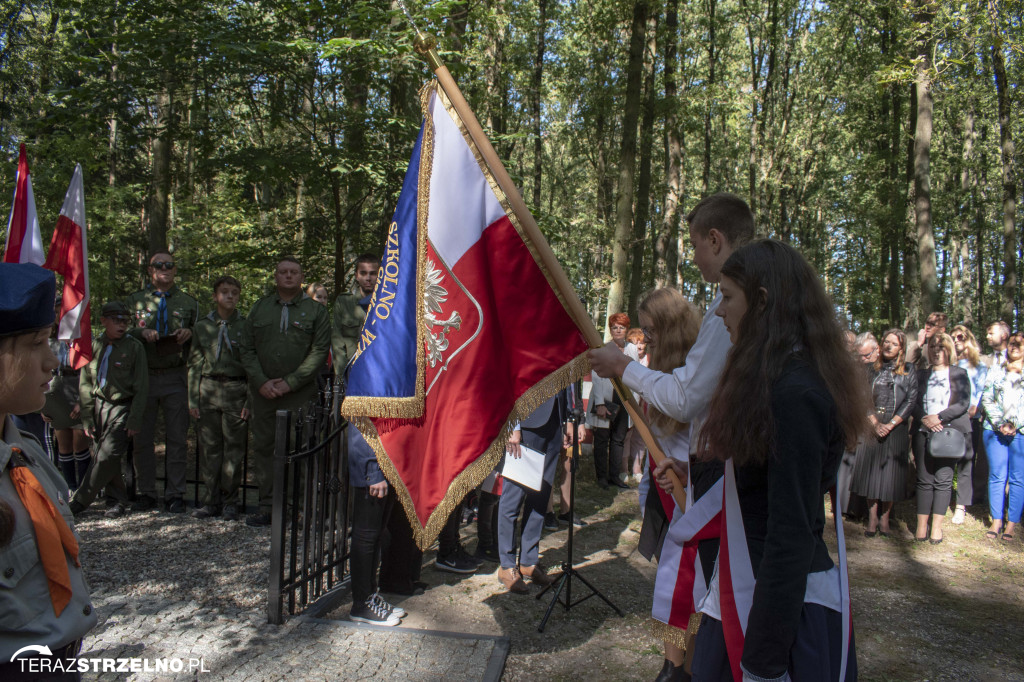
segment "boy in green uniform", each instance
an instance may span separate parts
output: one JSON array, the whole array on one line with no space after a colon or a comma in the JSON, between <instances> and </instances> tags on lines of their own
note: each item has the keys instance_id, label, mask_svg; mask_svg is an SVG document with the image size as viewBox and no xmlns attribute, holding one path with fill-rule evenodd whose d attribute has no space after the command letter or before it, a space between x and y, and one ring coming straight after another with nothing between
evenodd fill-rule
<instances>
[{"instance_id":1,"label":"boy in green uniform","mask_svg":"<svg viewBox=\"0 0 1024 682\"><path fill-rule=\"evenodd\" d=\"M93 344L93 359L82 371L80 385L81 418L87 434L94 439L96 456L86 475L85 480L72 497L70 507L75 515L89 506L104 486L115 501L104 514L109 518L117 518L126 512L127 497L122 475L122 462L127 452L128 440L141 430L149 383L145 352L141 342L126 334L130 316L128 308L120 301L110 301L101 310L101 322L105 331Z\"/></svg>"},{"instance_id":2,"label":"boy in green uniform","mask_svg":"<svg viewBox=\"0 0 1024 682\"><path fill-rule=\"evenodd\" d=\"M186 485L186 437L188 426L187 370L186 361L193 327L198 317L198 302L175 285L176 263L167 251L158 251L151 256L148 269L152 283L128 297L127 303L136 324L128 333L144 343L150 383L143 425L135 439L134 460L136 480L139 495L132 508L143 512L156 506L156 466L154 440L158 410L164 412L166 432L166 466L165 507L169 512L180 513L185 511L184 497Z\"/></svg>"},{"instance_id":3,"label":"boy in green uniform","mask_svg":"<svg viewBox=\"0 0 1024 682\"><path fill-rule=\"evenodd\" d=\"M241 343L241 356L252 391L253 441L253 462L259 487L259 513L248 516L246 524L256 526L269 525L271 520L273 485L273 460L277 410L296 410L305 406L314 396L316 389L316 376L325 362L331 337L330 320L326 308L304 294L302 290L302 268L296 259L287 255L279 261L275 270L276 292L259 300L252 308L244 325Z\"/></svg>"},{"instance_id":4,"label":"boy in green uniform","mask_svg":"<svg viewBox=\"0 0 1024 682\"><path fill-rule=\"evenodd\" d=\"M224 520L235 520L238 516L238 493L241 482L242 465L248 432L246 421L249 415L248 387L240 353L240 341L245 319L236 309L241 289L239 281L232 276L221 276L213 285L216 309L198 321L193 329L192 345L189 360L189 410L192 417L199 420L200 465L206 489L203 505L192 512L194 518L208 518L223 513Z\"/></svg>"},{"instance_id":5,"label":"boy in green uniform","mask_svg":"<svg viewBox=\"0 0 1024 682\"><path fill-rule=\"evenodd\" d=\"M365 252L357 258L355 265L355 283L351 290L340 293L336 299L333 308L332 333L332 345L333 363L336 375L342 376L349 360L352 358L358 345L360 331L366 315L365 310L359 305L359 301L372 294L380 265L380 258Z\"/></svg>"}]
</instances>

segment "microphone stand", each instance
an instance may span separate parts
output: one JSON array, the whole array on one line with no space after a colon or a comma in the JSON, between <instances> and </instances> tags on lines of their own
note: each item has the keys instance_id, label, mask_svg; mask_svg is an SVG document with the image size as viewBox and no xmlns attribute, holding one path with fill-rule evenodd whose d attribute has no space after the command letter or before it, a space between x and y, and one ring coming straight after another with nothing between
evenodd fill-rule
<instances>
[{"instance_id":1,"label":"microphone stand","mask_svg":"<svg viewBox=\"0 0 1024 682\"><path fill-rule=\"evenodd\" d=\"M550 589L554 589L551 600L538 627L538 632L543 632L556 603L561 603L567 613L573 607L594 596L598 596L622 618L624 613L576 570L573 566L575 506L575 495L580 446L578 435L579 416L574 412L571 417L573 443L572 447L570 469L571 474L569 504L569 521L567 551L567 557L562 566L562 572L555 581L544 588L537 596L538 601ZM591 592L574 602L572 598L572 578L579 579ZM564 588L565 593L564 600L561 594Z\"/></svg>"}]
</instances>

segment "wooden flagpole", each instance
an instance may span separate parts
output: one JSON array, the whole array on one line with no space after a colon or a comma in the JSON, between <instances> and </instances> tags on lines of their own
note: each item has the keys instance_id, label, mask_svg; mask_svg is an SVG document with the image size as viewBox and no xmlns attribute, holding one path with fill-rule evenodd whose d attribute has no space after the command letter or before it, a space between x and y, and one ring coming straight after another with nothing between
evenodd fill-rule
<instances>
[{"instance_id":1,"label":"wooden flagpole","mask_svg":"<svg viewBox=\"0 0 1024 682\"><path fill-rule=\"evenodd\" d=\"M505 195L528 237L534 245L544 266L550 274L568 308L568 312L592 349L604 346L604 340L594 325L520 194L453 78L436 51L436 39L418 30L414 43L417 51L429 64L453 107L460 116L469 134ZM612 382L634 424L656 463L662 462L666 457L641 413L631 391L616 377ZM685 510L685 488L670 468L668 474L673 483L673 497L681 510Z\"/></svg>"}]
</instances>

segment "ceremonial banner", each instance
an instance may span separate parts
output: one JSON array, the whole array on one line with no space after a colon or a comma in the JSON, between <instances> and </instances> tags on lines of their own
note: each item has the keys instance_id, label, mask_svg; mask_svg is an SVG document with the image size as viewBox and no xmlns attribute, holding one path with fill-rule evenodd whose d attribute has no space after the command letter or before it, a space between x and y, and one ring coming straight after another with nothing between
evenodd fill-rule
<instances>
[{"instance_id":1,"label":"ceremonial banner","mask_svg":"<svg viewBox=\"0 0 1024 682\"><path fill-rule=\"evenodd\" d=\"M510 426L588 370L584 354L589 347L537 250L444 90L434 81L421 90L423 121L384 250L381 266L357 352L348 367L348 383L341 413L352 418L376 452L383 471L401 498L420 548L430 546L456 504L489 474L504 454Z\"/></svg>"},{"instance_id":2,"label":"ceremonial banner","mask_svg":"<svg viewBox=\"0 0 1024 682\"><path fill-rule=\"evenodd\" d=\"M80 369L92 360L92 341L90 321L90 307L84 190L81 166L77 164L54 231L44 267L52 270L63 276L63 289L58 339L70 342L69 362L76 369Z\"/></svg>"},{"instance_id":3,"label":"ceremonial banner","mask_svg":"<svg viewBox=\"0 0 1024 682\"><path fill-rule=\"evenodd\" d=\"M25 145L21 143L20 147L18 168L16 175L15 192L9 221L3 263L31 263L42 266L45 260L34 198Z\"/></svg>"}]
</instances>

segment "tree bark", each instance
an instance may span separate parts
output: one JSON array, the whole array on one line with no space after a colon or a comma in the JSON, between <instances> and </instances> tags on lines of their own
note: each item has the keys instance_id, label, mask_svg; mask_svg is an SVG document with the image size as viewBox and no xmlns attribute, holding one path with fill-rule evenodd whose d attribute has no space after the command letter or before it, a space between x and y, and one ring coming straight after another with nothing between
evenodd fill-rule
<instances>
[{"instance_id":1,"label":"tree bark","mask_svg":"<svg viewBox=\"0 0 1024 682\"><path fill-rule=\"evenodd\" d=\"M534 62L531 87L533 96L532 106L534 147L533 172L533 187L532 200L535 211L540 205L541 201L542 168L543 164L543 144L541 124L541 112L544 58L546 48L545 43L547 24L547 0L538 0L538 23L537 44Z\"/></svg>"},{"instance_id":2,"label":"tree bark","mask_svg":"<svg viewBox=\"0 0 1024 682\"><path fill-rule=\"evenodd\" d=\"M1019 241L1015 226L1015 202L1017 187L1015 179L1014 164L1015 147L1011 128L1009 95L1007 91L1007 77L1002 45L1003 39L998 28L999 18L995 0L989 0L988 6L992 35L991 57L996 90L1000 135L1002 195L1003 265L999 312L1001 318L1013 326L1014 316L1014 299L1017 294L1017 249Z\"/></svg>"},{"instance_id":3,"label":"tree bark","mask_svg":"<svg viewBox=\"0 0 1024 682\"><path fill-rule=\"evenodd\" d=\"M156 95L157 123L152 142L152 184L149 202L147 231L150 254L168 248L167 236L171 179L171 159L173 151L173 129L175 76L171 71L165 71L162 75L162 90Z\"/></svg>"},{"instance_id":4,"label":"tree bark","mask_svg":"<svg viewBox=\"0 0 1024 682\"><path fill-rule=\"evenodd\" d=\"M648 11L647 0L637 0L634 7L631 31L625 95L619 173L615 236L613 244L613 277L609 291L607 310L609 316L625 309L625 291L629 278L630 265L628 261L633 222L634 181L637 146L637 128L642 104L641 100L646 24Z\"/></svg>"},{"instance_id":5,"label":"tree bark","mask_svg":"<svg viewBox=\"0 0 1024 682\"><path fill-rule=\"evenodd\" d=\"M917 12L915 19L919 26L918 49L915 71L915 86L917 101L917 111L914 144L914 198L915 220L921 283L921 303L924 311L930 313L939 309L939 298L934 233L932 221L930 160L931 141L933 129L933 99L932 95L933 69L931 54L933 43L931 26L935 10L924 0L916 2Z\"/></svg>"},{"instance_id":6,"label":"tree bark","mask_svg":"<svg viewBox=\"0 0 1024 682\"><path fill-rule=\"evenodd\" d=\"M702 174L703 195L708 196L710 189L712 121L712 106L715 96L714 90L716 83L716 44L715 40L717 0L707 0L708 6L707 16L709 25L707 47L708 71L708 78L705 90L704 141L703 168Z\"/></svg>"},{"instance_id":7,"label":"tree bark","mask_svg":"<svg viewBox=\"0 0 1024 682\"><path fill-rule=\"evenodd\" d=\"M628 311L632 320L636 320L636 310L644 283L649 287L653 285L653 278L644 276L648 272L653 275L652 269L644 267L647 239L647 229L650 213L654 115L655 111L655 64L658 16L655 10L648 18L647 32L648 42L644 67L645 73L644 80L643 111L641 123L639 175L638 179L631 259L630 293L628 305Z\"/></svg>"},{"instance_id":8,"label":"tree bark","mask_svg":"<svg viewBox=\"0 0 1024 682\"><path fill-rule=\"evenodd\" d=\"M655 252L656 287L669 286L680 289L679 257L680 215L679 203L682 192L682 162L683 134L677 121L677 92L676 67L679 35L678 24L678 0L668 0L666 11L666 36L664 74L666 108L665 127L666 152L665 161L665 174L666 190L662 213L663 217Z\"/></svg>"}]
</instances>

